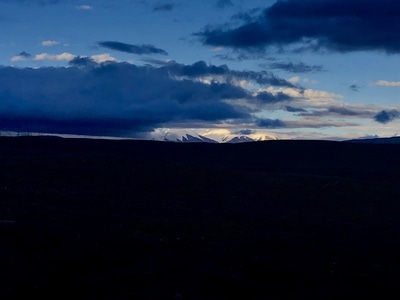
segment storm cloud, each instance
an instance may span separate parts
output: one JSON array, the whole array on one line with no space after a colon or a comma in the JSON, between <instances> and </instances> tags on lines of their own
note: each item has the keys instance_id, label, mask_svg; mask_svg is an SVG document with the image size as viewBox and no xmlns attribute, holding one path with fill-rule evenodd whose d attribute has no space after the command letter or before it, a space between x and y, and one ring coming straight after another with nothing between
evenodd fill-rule
<instances>
[{"instance_id":1,"label":"storm cloud","mask_svg":"<svg viewBox=\"0 0 400 300\"><path fill-rule=\"evenodd\" d=\"M375 121L381 123L385 124L394 120L400 118L400 111L396 110L382 110L374 116Z\"/></svg>"},{"instance_id":2,"label":"storm cloud","mask_svg":"<svg viewBox=\"0 0 400 300\"><path fill-rule=\"evenodd\" d=\"M276 46L281 49L289 49L293 45L292 50L303 51L309 50L314 51L324 49L337 52L366 51L383 51L389 53L400 53L400 40L398 34L400 30L400 2L391 0L360 0L356 1L340 0L287 0L278 1L271 6L263 10L255 21L249 21L235 27L222 26L213 28L208 27L201 32L195 34L201 37L204 44L215 46L231 47L235 49L263 49L269 46Z\"/></svg>"},{"instance_id":3,"label":"storm cloud","mask_svg":"<svg viewBox=\"0 0 400 300\"><path fill-rule=\"evenodd\" d=\"M104 47L113 50L123 52L140 55L156 54L163 55L168 55L168 53L164 50L156 47L152 45L134 45L120 42L116 41L102 41L97 43L98 46Z\"/></svg>"},{"instance_id":4,"label":"storm cloud","mask_svg":"<svg viewBox=\"0 0 400 300\"><path fill-rule=\"evenodd\" d=\"M272 129L278 128L282 128L286 127L286 126L285 122L279 119L259 119L256 121L256 125L260 127Z\"/></svg>"},{"instance_id":5,"label":"storm cloud","mask_svg":"<svg viewBox=\"0 0 400 300\"><path fill-rule=\"evenodd\" d=\"M242 85L244 81L251 85L256 83L266 87L282 86L296 88L293 84L266 71L241 71L233 70L224 65L209 65L202 61L189 65L179 63L172 61L161 64L140 66L110 61L102 63L96 62L92 57L78 56L69 61L69 67L18 68L12 67L0 67L0 130L14 130L18 128L25 131L95 135L126 136L135 136L152 132L155 128L164 127L173 124L185 124L202 123L212 127L221 122L254 124L264 128L280 128L286 125L281 120L255 120L252 114L266 106L295 99L281 92L276 93L264 92L255 93ZM240 103L251 103L251 108Z\"/></svg>"},{"instance_id":6,"label":"storm cloud","mask_svg":"<svg viewBox=\"0 0 400 300\"><path fill-rule=\"evenodd\" d=\"M224 99L240 97L250 97L246 91L239 87L226 83L215 83L207 84L190 80L176 80L170 74L167 68L141 67L124 63L111 63L88 67L93 62L84 58L78 58L72 63L81 67L25 69L6 67L0 68L0 129L15 129L15 126L23 126L24 130L48 132L102 135L130 135L141 132L149 132L161 124L172 122L184 122L197 121L217 123L224 120L230 120L249 117L248 113L222 101Z\"/></svg>"}]
</instances>

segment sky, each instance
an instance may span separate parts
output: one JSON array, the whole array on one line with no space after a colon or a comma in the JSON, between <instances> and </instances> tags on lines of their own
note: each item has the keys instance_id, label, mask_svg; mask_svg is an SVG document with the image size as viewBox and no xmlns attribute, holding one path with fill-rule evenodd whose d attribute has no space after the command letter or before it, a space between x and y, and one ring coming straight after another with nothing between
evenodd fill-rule
<instances>
[{"instance_id":1,"label":"sky","mask_svg":"<svg viewBox=\"0 0 400 300\"><path fill-rule=\"evenodd\" d=\"M391 0L209 0L205 1L191 0L0 0L0 133L21 132L36 134L56 134L167 140L175 140L186 134L204 136L221 142L236 136L246 136L256 139L317 139L342 140L355 138L396 136L400 130L400 14L400 2Z\"/></svg>"}]
</instances>

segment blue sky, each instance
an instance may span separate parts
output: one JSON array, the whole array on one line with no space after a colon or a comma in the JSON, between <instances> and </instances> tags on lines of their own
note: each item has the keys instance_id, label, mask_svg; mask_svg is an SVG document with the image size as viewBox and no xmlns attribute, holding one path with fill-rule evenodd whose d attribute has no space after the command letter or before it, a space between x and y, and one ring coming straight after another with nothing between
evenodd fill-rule
<instances>
[{"instance_id":1,"label":"blue sky","mask_svg":"<svg viewBox=\"0 0 400 300\"><path fill-rule=\"evenodd\" d=\"M371 136L395 136L400 129L400 78L398 68L400 61L400 4L395 1L350 0L288 0L284 1L188 0L155 1L151 0L0 0L0 128L2 132L19 130L37 133L53 133L174 140L187 133L203 135L219 141L239 135L247 135L253 138L306 139L344 139Z\"/></svg>"}]
</instances>

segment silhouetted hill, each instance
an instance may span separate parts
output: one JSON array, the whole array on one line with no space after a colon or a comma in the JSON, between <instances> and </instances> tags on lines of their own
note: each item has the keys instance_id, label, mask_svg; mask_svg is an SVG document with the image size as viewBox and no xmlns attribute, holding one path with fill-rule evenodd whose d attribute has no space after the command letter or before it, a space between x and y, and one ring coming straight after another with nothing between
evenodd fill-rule
<instances>
[{"instance_id":1,"label":"silhouetted hill","mask_svg":"<svg viewBox=\"0 0 400 300\"><path fill-rule=\"evenodd\" d=\"M0 142L0 155L17 155L27 157L38 155L52 157L50 156L70 155L117 156L139 160L162 162L173 162L196 166L209 166L222 168L232 168L240 170L267 170L277 172L299 172L328 174L364 176L399 175L400 169L400 145L394 144L352 143L347 142L283 140L233 144L187 143L160 142L156 141L82 139L44 139L36 137L27 137L11 138L1 137Z\"/></svg>"},{"instance_id":2,"label":"silhouetted hill","mask_svg":"<svg viewBox=\"0 0 400 300\"><path fill-rule=\"evenodd\" d=\"M234 144L185 143L121 140L100 140L26 137L12 138L0 137L0 299L16 299L28 294L32 297L47 299L59 296L78 299L343 299L350 296L380 299L384 291L390 295L398 294L400 264L398 257L400 250L400 145L317 141L274 141Z\"/></svg>"},{"instance_id":3,"label":"silhouetted hill","mask_svg":"<svg viewBox=\"0 0 400 300\"><path fill-rule=\"evenodd\" d=\"M397 137L381 138L376 138L358 139L350 140L347 142L360 143L364 143L383 144L400 144L400 137L399 137L395 136Z\"/></svg>"}]
</instances>

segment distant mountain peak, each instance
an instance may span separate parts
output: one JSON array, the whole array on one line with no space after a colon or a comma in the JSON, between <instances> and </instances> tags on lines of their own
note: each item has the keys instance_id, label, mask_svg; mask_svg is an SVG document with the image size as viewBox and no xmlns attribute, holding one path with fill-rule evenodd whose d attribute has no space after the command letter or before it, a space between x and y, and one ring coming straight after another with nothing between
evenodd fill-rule
<instances>
[{"instance_id":1,"label":"distant mountain peak","mask_svg":"<svg viewBox=\"0 0 400 300\"><path fill-rule=\"evenodd\" d=\"M236 136L231 139L226 141L226 143L239 143L254 142L255 140L247 136Z\"/></svg>"},{"instance_id":2,"label":"distant mountain peak","mask_svg":"<svg viewBox=\"0 0 400 300\"><path fill-rule=\"evenodd\" d=\"M205 137L201 135L194 136L194 135L187 134L183 136L182 137L182 138L177 140L178 142L189 143L218 143L218 142L212 139Z\"/></svg>"}]
</instances>

